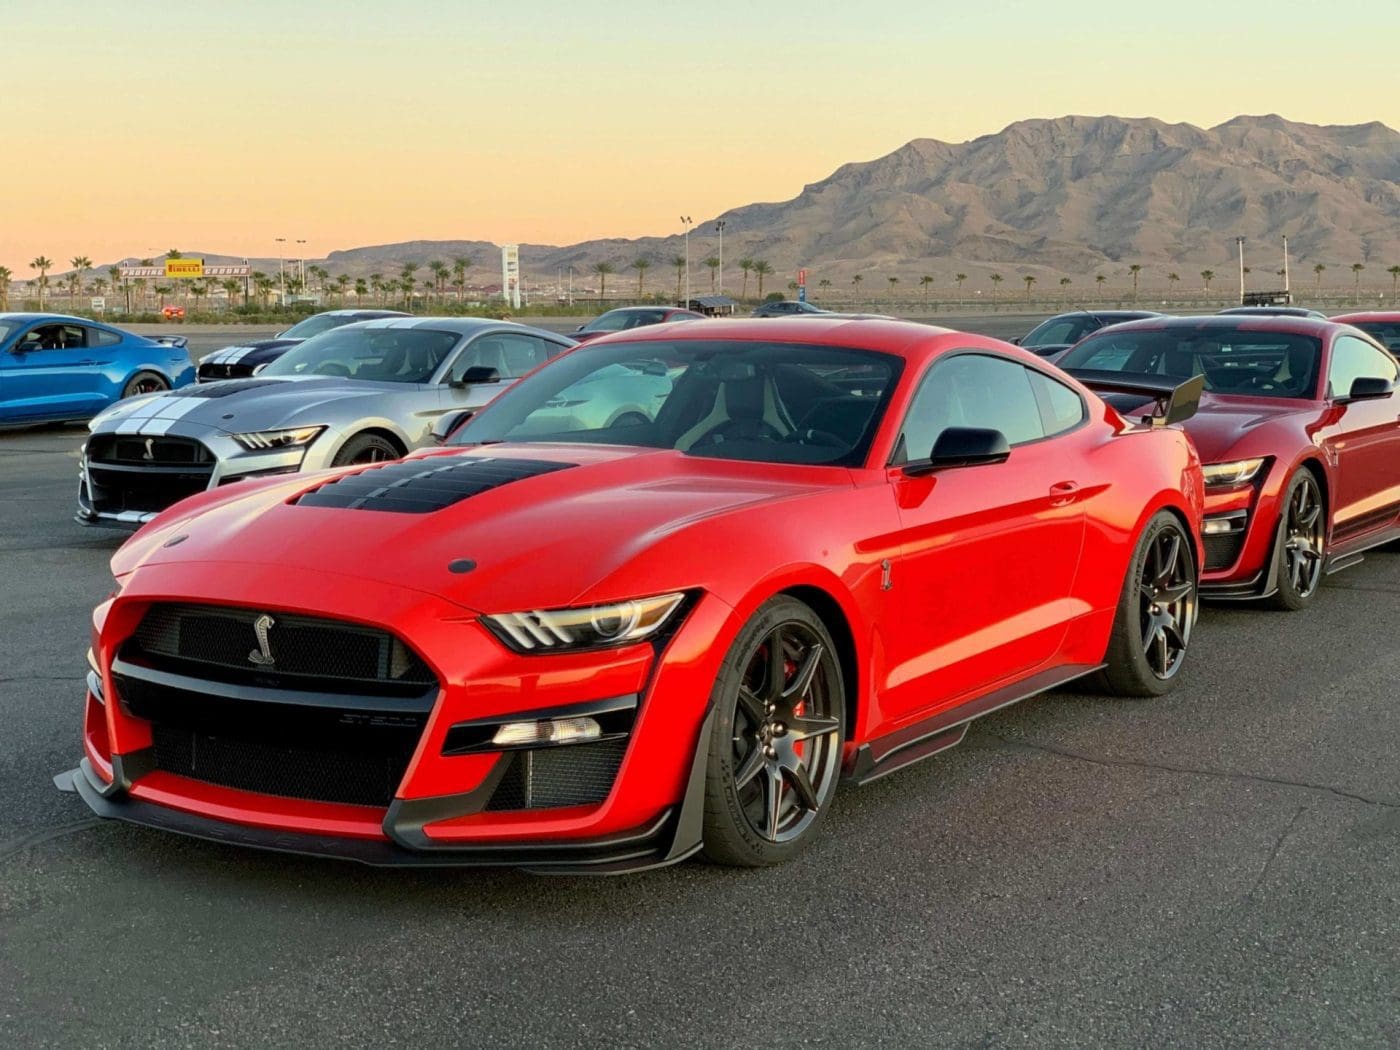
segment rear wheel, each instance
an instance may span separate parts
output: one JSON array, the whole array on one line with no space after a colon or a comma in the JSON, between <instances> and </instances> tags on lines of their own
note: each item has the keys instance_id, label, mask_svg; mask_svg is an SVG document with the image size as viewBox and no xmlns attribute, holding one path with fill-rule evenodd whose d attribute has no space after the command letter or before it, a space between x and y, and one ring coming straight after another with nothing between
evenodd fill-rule
<instances>
[{"instance_id":1,"label":"rear wheel","mask_svg":"<svg viewBox=\"0 0 1400 1050\"><path fill-rule=\"evenodd\" d=\"M124 387L121 395L122 399L142 395L162 392L170 389L170 384L165 378L157 373L147 371L138 373L129 380Z\"/></svg>"},{"instance_id":2,"label":"rear wheel","mask_svg":"<svg viewBox=\"0 0 1400 1050\"><path fill-rule=\"evenodd\" d=\"M1198 580L1192 541L1176 516L1164 511L1153 517L1141 534L1122 591L1106 655L1107 665L1098 677L1105 690L1123 696L1153 697L1169 693L1185 659L1198 608Z\"/></svg>"},{"instance_id":3,"label":"rear wheel","mask_svg":"<svg viewBox=\"0 0 1400 1050\"><path fill-rule=\"evenodd\" d=\"M767 601L747 624L728 653L712 695L716 718L707 747L704 855L713 862L738 866L765 866L785 861L804 849L825 819L837 787L843 738L844 692L840 666L829 632L808 606L785 595Z\"/></svg>"},{"instance_id":4,"label":"rear wheel","mask_svg":"<svg viewBox=\"0 0 1400 1050\"><path fill-rule=\"evenodd\" d=\"M1320 488L1314 474L1306 468L1300 468L1290 480L1285 497L1282 526L1283 548L1277 565L1274 583L1276 590L1268 601L1276 608L1293 611L1304 609L1315 597L1322 579L1326 548L1326 514Z\"/></svg>"},{"instance_id":5,"label":"rear wheel","mask_svg":"<svg viewBox=\"0 0 1400 1050\"><path fill-rule=\"evenodd\" d=\"M335 455L331 465L336 467L350 465L376 463L398 459L405 453L391 441L379 434L358 434L348 440Z\"/></svg>"}]
</instances>

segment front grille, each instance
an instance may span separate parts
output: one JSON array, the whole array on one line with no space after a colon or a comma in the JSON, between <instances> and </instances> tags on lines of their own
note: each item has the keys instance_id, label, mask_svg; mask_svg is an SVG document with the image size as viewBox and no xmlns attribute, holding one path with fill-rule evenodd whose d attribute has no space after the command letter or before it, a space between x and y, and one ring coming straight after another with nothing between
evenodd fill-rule
<instances>
[{"instance_id":1,"label":"front grille","mask_svg":"<svg viewBox=\"0 0 1400 1050\"><path fill-rule=\"evenodd\" d=\"M337 477L304 494L296 501L297 505L417 513L431 513L503 485L570 468L577 464L524 459L471 456L447 460L417 460L393 463Z\"/></svg>"},{"instance_id":2,"label":"front grille","mask_svg":"<svg viewBox=\"0 0 1400 1050\"><path fill-rule=\"evenodd\" d=\"M225 681L266 683L288 688L387 695L420 695L436 682L434 674L421 658L392 634L374 628L341 621L244 608L162 603L150 607L134 634L129 655L141 662L172 671Z\"/></svg>"},{"instance_id":3,"label":"front grille","mask_svg":"<svg viewBox=\"0 0 1400 1050\"><path fill-rule=\"evenodd\" d=\"M245 378L251 376L256 365L240 362L224 364L208 362L199 364L198 373L198 380L202 382L218 381L231 378Z\"/></svg>"},{"instance_id":4,"label":"front grille","mask_svg":"<svg viewBox=\"0 0 1400 1050\"><path fill-rule=\"evenodd\" d=\"M166 467L144 470L133 467L114 468L90 461L86 469L88 495L93 511L112 514L128 511L146 513L163 511L181 500L207 489L212 475L212 466L191 465L187 470Z\"/></svg>"},{"instance_id":5,"label":"front grille","mask_svg":"<svg viewBox=\"0 0 1400 1050\"><path fill-rule=\"evenodd\" d=\"M592 804L605 800L610 792L625 753L627 739L618 739L599 742L517 752L508 759L511 763L485 808L490 811L534 809Z\"/></svg>"},{"instance_id":6,"label":"front grille","mask_svg":"<svg viewBox=\"0 0 1400 1050\"><path fill-rule=\"evenodd\" d=\"M98 434L89 439L87 453L90 465L107 463L139 466L147 464L159 465L212 464L215 456L201 442L189 438L166 436L145 437L138 434Z\"/></svg>"},{"instance_id":7,"label":"front grille","mask_svg":"<svg viewBox=\"0 0 1400 1050\"><path fill-rule=\"evenodd\" d=\"M1245 538L1245 530L1236 532L1206 535L1204 539L1205 563L1205 571L1216 571L1226 569L1235 563L1239 558Z\"/></svg>"},{"instance_id":8,"label":"front grille","mask_svg":"<svg viewBox=\"0 0 1400 1050\"><path fill-rule=\"evenodd\" d=\"M286 798L383 807L390 803L406 771L428 715L420 711L372 711L266 702L260 699L231 699L143 680L137 671L114 675L116 690L128 712L152 723L154 767L173 774L221 786Z\"/></svg>"}]
</instances>

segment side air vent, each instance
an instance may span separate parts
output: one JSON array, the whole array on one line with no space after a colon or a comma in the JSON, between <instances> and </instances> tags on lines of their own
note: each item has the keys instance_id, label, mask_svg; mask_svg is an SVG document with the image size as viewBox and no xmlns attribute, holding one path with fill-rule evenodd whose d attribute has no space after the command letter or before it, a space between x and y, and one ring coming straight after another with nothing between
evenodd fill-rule
<instances>
[{"instance_id":1,"label":"side air vent","mask_svg":"<svg viewBox=\"0 0 1400 1050\"><path fill-rule=\"evenodd\" d=\"M431 513L503 485L569 468L576 464L508 458L467 457L447 461L419 460L395 463L340 477L304 494L295 501L297 505L416 513Z\"/></svg>"}]
</instances>

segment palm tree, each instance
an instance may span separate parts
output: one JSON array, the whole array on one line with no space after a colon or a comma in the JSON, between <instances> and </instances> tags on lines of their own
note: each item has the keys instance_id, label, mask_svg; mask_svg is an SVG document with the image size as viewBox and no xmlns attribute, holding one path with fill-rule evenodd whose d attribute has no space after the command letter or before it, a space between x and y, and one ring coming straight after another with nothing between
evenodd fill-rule
<instances>
[{"instance_id":1,"label":"palm tree","mask_svg":"<svg viewBox=\"0 0 1400 1050\"><path fill-rule=\"evenodd\" d=\"M890 288L891 300L893 303L896 287L899 282L899 278L896 276L892 276L887 278Z\"/></svg>"},{"instance_id":2,"label":"palm tree","mask_svg":"<svg viewBox=\"0 0 1400 1050\"><path fill-rule=\"evenodd\" d=\"M72 284L76 292L81 292L83 280L87 270L91 269L93 265L92 260L85 256L78 256L70 259L70 264L74 269Z\"/></svg>"},{"instance_id":3,"label":"palm tree","mask_svg":"<svg viewBox=\"0 0 1400 1050\"><path fill-rule=\"evenodd\" d=\"M229 278L221 282L221 287L225 291L227 305L230 310L234 308L236 299L242 289L242 284L238 278Z\"/></svg>"},{"instance_id":4,"label":"palm tree","mask_svg":"<svg viewBox=\"0 0 1400 1050\"><path fill-rule=\"evenodd\" d=\"M920 278L919 283L923 291L924 304L927 304L928 287L934 282L934 278L929 275L924 275Z\"/></svg>"},{"instance_id":5,"label":"palm tree","mask_svg":"<svg viewBox=\"0 0 1400 1050\"><path fill-rule=\"evenodd\" d=\"M1066 276L1059 279L1059 283L1065 294L1066 303L1068 300L1068 287L1072 282L1069 277Z\"/></svg>"},{"instance_id":6,"label":"palm tree","mask_svg":"<svg viewBox=\"0 0 1400 1050\"><path fill-rule=\"evenodd\" d=\"M637 271L638 279L637 296L639 300L643 298L644 280L646 272L652 265L650 260L644 257L640 257L632 262L631 267Z\"/></svg>"},{"instance_id":7,"label":"palm tree","mask_svg":"<svg viewBox=\"0 0 1400 1050\"><path fill-rule=\"evenodd\" d=\"M963 301L963 285L968 276L964 273L957 273L955 276L955 282L958 286L959 300L959 305L962 309Z\"/></svg>"},{"instance_id":8,"label":"palm tree","mask_svg":"<svg viewBox=\"0 0 1400 1050\"><path fill-rule=\"evenodd\" d=\"M473 262L470 256L459 256L453 258L452 272L457 285L459 303L464 302L465 296L466 274ZM360 294L357 289L357 303Z\"/></svg>"},{"instance_id":9,"label":"palm tree","mask_svg":"<svg viewBox=\"0 0 1400 1050\"><path fill-rule=\"evenodd\" d=\"M1134 263L1130 265L1129 269L1133 282L1133 301L1136 302L1138 298L1139 276L1142 270L1142 265Z\"/></svg>"},{"instance_id":10,"label":"palm tree","mask_svg":"<svg viewBox=\"0 0 1400 1050\"><path fill-rule=\"evenodd\" d=\"M1321 275L1328 268L1320 262L1313 265L1313 270L1315 277L1315 292L1320 297L1320 291Z\"/></svg>"},{"instance_id":11,"label":"palm tree","mask_svg":"<svg viewBox=\"0 0 1400 1050\"><path fill-rule=\"evenodd\" d=\"M995 302L999 293L999 286L1005 278L999 273L992 273L989 278L993 285L993 301Z\"/></svg>"},{"instance_id":12,"label":"palm tree","mask_svg":"<svg viewBox=\"0 0 1400 1050\"><path fill-rule=\"evenodd\" d=\"M1101 274L1096 274L1094 280L1099 290L1100 296L1102 299L1103 291L1103 287L1107 279L1105 275Z\"/></svg>"},{"instance_id":13,"label":"palm tree","mask_svg":"<svg viewBox=\"0 0 1400 1050\"><path fill-rule=\"evenodd\" d=\"M1174 290L1175 285L1180 279L1179 275L1175 272L1168 272L1167 279L1170 287Z\"/></svg>"},{"instance_id":14,"label":"palm tree","mask_svg":"<svg viewBox=\"0 0 1400 1050\"><path fill-rule=\"evenodd\" d=\"M592 272L596 273L600 279L600 290L599 295L600 299L606 299L606 277L614 272L614 267L609 263L604 261L594 264L591 268Z\"/></svg>"},{"instance_id":15,"label":"palm tree","mask_svg":"<svg viewBox=\"0 0 1400 1050\"><path fill-rule=\"evenodd\" d=\"M369 276L369 284L376 297L376 300L382 304L384 300L385 287L382 273L371 273Z\"/></svg>"},{"instance_id":16,"label":"palm tree","mask_svg":"<svg viewBox=\"0 0 1400 1050\"><path fill-rule=\"evenodd\" d=\"M256 271L252 275L253 284L257 291L259 297L265 308L269 301L276 283L271 276L260 271Z\"/></svg>"},{"instance_id":17,"label":"palm tree","mask_svg":"<svg viewBox=\"0 0 1400 1050\"><path fill-rule=\"evenodd\" d=\"M824 291L831 287L832 283L829 279L823 278L818 282L818 286Z\"/></svg>"},{"instance_id":18,"label":"palm tree","mask_svg":"<svg viewBox=\"0 0 1400 1050\"><path fill-rule=\"evenodd\" d=\"M411 312L412 309L412 298L416 280L415 274L419 267L417 263L408 262L401 266L401 276L398 283L399 288L403 291L405 302Z\"/></svg>"},{"instance_id":19,"label":"palm tree","mask_svg":"<svg viewBox=\"0 0 1400 1050\"><path fill-rule=\"evenodd\" d=\"M369 291L368 284L364 278L357 278L354 283L354 293L357 299L357 307L362 306L363 298Z\"/></svg>"},{"instance_id":20,"label":"palm tree","mask_svg":"<svg viewBox=\"0 0 1400 1050\"><path fill-rule=\"evenodd\" d=\"M0 311L7 311L9 308L9 289L12 276L12 271L6 267L0 266Z\"/></svg>"},{"instance_id":21,"label":"palm tree","mask_svg":"<svg viewBox=\"0 0 1400 1050\"><path fill-rule=\"evenodd\" d=\"M1392 276L1392 302L1397 298L1397 286L1400 285L1400 265L1393 265L1385 271Z\"/></svg>"},{"instance_id":22,"label":"palm tree","mask_svg":"<svg viewBox=\"0 0 1400 1050\"><path fill-rule=\"evenodd\" d=\"M1026 291L1027 299L1029 302L1031 295L1031 290L1033 285L1037 280L1034 275L1023 275L1022 279L1026 285Z\"/></svg>"},{"instance_id":23,"label":"palm tree","mask_svg":"<svg viewBox=\"0 0 1400 1050\"><path fill-rule=\"evenodd\" d=\"M165 253L165 259L178 259L182 258L182 254L180 250L172 248Z\"/></svg>"},{"instance_id":24,"label":"palm tree","mask_svg":"<svg viewBox=\"0 0 1400 1050\"><path fill-rule=\"evenodd\" d=\"M764 260L754 260L753 269L757 277L757 292L759 300L763 300L763 283L765 276L774 273L772 266Z\"/></svg>"},{"instance_id":25,"label":"palm tree","mask_svg":"<svg viewBox=\"0 0 1400 1050\"><path fill-rule=\"evenodd\" d=\"M715 256L711 256L703 259L703 265L707 267L710 271L711 289L712 294L716 291L716 278L721 264L719 258Z\"/></svg>"},{"instance_id":26,"label":"palm tree","mask_svg":"<svg viewBox=\"0 0 1400 1050\"><path fill-rule=\"evenodd\" d=\"M434 289L440 298L444 295L447 281L450 274L450 267L442 261L434 260L429 263L429 268L434 277Z\"/></svg>"},{"instance_id":27,"label":"palm tree","mask_svg":"<svg viewBox=\"0 0 1400 1050\"><path fill-rule=\"evenodd\" d=\"M194 300L195 306L195 310L198 311L202 300L208 293L209 289L207 283L203 281L196 281L189 285L189 291Z\"/></svg>"},{"instance_id":28,"label":"palm tree","mask_svg":"<svg viewBox=\"0 0 1400 1050\"><path fill-rule=\"evenodd\" d=\"M169 285L164 285L156 284L153 290L156 294L158 299L158 307L163 309L165 305L165 298L173 291L173 287Z\"/></svg>"},{"instance_id":29,"label":"palm tree","mask_svg":"<svg viewBox=\"0 0 1400 1050\"><path fill-rule=\"evenodd\" d=\"M335 287L339 297L339 302L343 306L345 301L346 292L351 282L351 278L346 274L342 273L335 278Z\"/></svg>"},{"instance_id":30,"label":"palm tree","mask_svg":"<svg viewBox=\"0 0 1400 1050\"><path fill-rule=\"evenodd\" d=\"M1357 303L1359 299L1359 278L1360 274L1365 268L1364 263L1356 262L1350 266L1354 276L1354 289L1353 304Z\"/></svg>"},{"instance_id":31,"label":"palm tree","mask_svg":"<svg viewBox=\"0 0 1400 1050\"><path fill-rule=\"evenodd\" d=\"M738 265L744 273L743 284L743 289L741 293L741 299L746 299L747 295L747 281L754 265L753 260L749 258L741 258Z\"/></svg>"},{"instance_id":32,"label":"palm tree","mask_svg":"<svg viewBox=\"0 0 1400 1050\"><path fill-rule=\"evenodd\" d=\"M853 288L855 289L858 295L860 285L863 280L863 276L860 274L855 274L852 279Z\"/></svg>"},{"instance_id":33,"label":"palm tree","mask_svg":"<svg viewBox=\"0 0 1400 1050\"><path fill-rule=\"evenodd\" d=\"M53 266L53 261L42 255L37 257L29 264L31 269L37 270L39 275L37 280L39 297L39 309L42 313L44 306L44 296L48 283L47 270Z\"/></svg>"},{"instance_id":34,"label":"palm tree","mask_svg":"<svg viewBox=\"0 0 1400 1050\"><path fill-rule=\"evenodd\" d=\"M1200 275L1204 283L1204 289L1207 294L1209 294L1211 282L1215 276L1214 271L1208 269L1200 272Z\"/></svg>"},{"instance_id":35,"label":"palm tree","mask_svg":"<svg viewBox=\"0 0 1400 1050\"><path fill-rule=\"evenodd\" d=\"M681 304L681 300L683 293L683 282L688 261L685 255L678 255L673 257L671 263L676 271L677 288L675 299L678 304L688 306L688 304Z\"/></svg>"}]
</instances>

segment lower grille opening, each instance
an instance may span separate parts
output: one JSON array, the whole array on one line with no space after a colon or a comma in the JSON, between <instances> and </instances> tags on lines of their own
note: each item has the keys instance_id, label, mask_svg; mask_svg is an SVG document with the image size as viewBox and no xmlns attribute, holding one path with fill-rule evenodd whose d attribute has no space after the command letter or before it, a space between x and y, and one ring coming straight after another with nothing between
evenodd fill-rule
<instances>
[{"instance_id":1,"label":"lower grille opening","mask_svg":"<svg viewBox=\"0 0 1400 1050\"><path fill-rule=\"evenodd\" d=\"M1214 571L1226 569L1238 560L1243 546L1245 535L1244 531L1208 535L1204 537L1205 571Z\"/></svg>"},{"instance_id":2,"label":"lower grille opening","mask_svg":"<svg viewBox=\"0 0 1400 1050\"><path fill-rule=\"evenodd\" d=\"M105 513L118 513L123 511L154 512L164 510L180 500L203 491L208 487L213 468L194 466L188 471L172 471L168 469L146 472L129 468L118 470L103 468L100 464L89 462L87 469L89 496L94 511Z\"/></svg>"},{"instance_id":3,"label":"lower grille opening","mask_svg":"<svg viewBox=\"0 0 1400 1050\"><path fill-rule=\"evenodd\" d=\"M511 763L485 808L489 811L537 809L592 804L604 801L610 792L625 753L627 742L624 738L593 743L515 752L510 759Z\"/></svg>"},{"instance_id":4,"label":"lower grille opening","mask_svg":"<svg viewBox=\"0 0 1400 1050\"><path fill-rule=\"evenodd\" d=\"M212 784L286 798L381 807L389 806L404 776L428 717L424 712L312 706L226 698L122 676L114 681L121 700L132 715L151 722L156 769Z\"/></svg>"}]
</instances>

